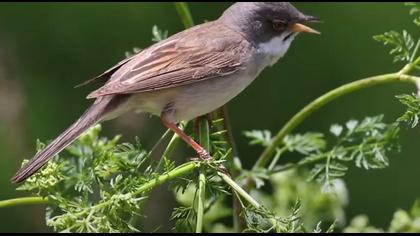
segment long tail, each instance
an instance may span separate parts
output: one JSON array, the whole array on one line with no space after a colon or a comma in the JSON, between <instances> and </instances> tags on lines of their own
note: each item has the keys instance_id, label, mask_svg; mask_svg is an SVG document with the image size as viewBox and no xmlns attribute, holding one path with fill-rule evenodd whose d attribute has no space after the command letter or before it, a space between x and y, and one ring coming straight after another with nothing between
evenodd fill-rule
<instances>
[{"instance_id":1,"label":"long tail","mask_svg":"<svg viewBox=\"0 0 420 236\"><path fill-rule=\"evenodd\" d=\"M107 114L116 108L123 100L125 101L124 97L118 96L107 96L98 98L92 106L74 123L41 151L34 156L28 163L19 170L11 180L14 183L18 183L23 181L35 173L42 167L54 156L60 152L69 145L90 127L101 121Z\"/></svg>"}]
</instances>

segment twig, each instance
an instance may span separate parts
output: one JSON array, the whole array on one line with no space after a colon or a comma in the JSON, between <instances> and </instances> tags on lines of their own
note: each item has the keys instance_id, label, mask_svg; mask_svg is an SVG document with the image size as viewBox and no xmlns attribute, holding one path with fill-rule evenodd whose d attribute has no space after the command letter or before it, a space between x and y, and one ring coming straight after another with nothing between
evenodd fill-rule
<instances>
[{"instance_id":1,"label":"twig","mask_svg":"<svg viewBox=\"0 0 420 236\"><path fill-rule=\"evenodd\" d=\"M261 207L261 204L260 204L253 198L242 188L234 181L228 176L226 174L219 172L218 171L219 176L236 192L244 199L249 203L255 208L257 209Z\"/></svg>"},{"instance_id":2,"label":"twig","mask_svg":"<svg viewBox=\"0 0 420 236\"><path fill-rule=\"evenodd\" d=\"M185 28L189 28L194 26L194 22L188 6L188 3L184 2L176 2L175 5L177 11L182 21Z\"/></svg>"},{"instance_id":3,"label":"twig","mask_svg":"<svg viewBox=\"0 0 420 236\"><path fill-rule=\"evenodd\" d=\"M288 135L310 115L324 106L340 97L353 92L379 85L397 82L400 82L416 84L418 81L418 77L404 75L400 73L386 74L372 77L353 82L340 87L325 94L312 102L300 111L290 120L286 124L277 134L274 138L272 143L265 150L254 165L253 170L264 167L268 163L278 147L283 143L283 139ZM414 69L416 63L420 63L420 57L416 62L406 67L401 71L404 73L408 73Z\"/></svg>"},{"instance_id":4,"label":"twig","mask_svg":"<svg viewBox=\"0 0 420 236\"><path fill-rule=\"evenodd\" d=\"M203 229L203 224L205 204L206 179L205 173L205 169L201 168L199 175L198 183L197 202L197 216L196 229L196 233L201 233ZM207 120L205 119L200 119L199 128L199 137L200 145L204 148L210 153L211 153L210 146L209 125Z\"/></svg>"},{"instance_id":5,"label":"twig","mask_svg":"<svg viewBox=\"0 0 420 236\"><path fill-rule=\"evenodd\" d=\"M44 204L48 204L49 202L48 200L40 197L21 197L23 198L18 198L0 201L0 208L4 208L8 207L26 205Z\"/></svg>"}]
</instances>

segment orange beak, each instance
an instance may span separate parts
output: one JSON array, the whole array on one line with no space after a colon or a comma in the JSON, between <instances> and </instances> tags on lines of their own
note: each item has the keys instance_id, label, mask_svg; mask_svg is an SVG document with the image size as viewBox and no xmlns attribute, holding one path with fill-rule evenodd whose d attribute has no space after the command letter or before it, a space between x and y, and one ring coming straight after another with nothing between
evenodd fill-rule
<instances>
[{"instance_id":1,"label":"orange beak","mask_svg":"<svg viewBox=\"0 0 420 236\"><path fill-rule=\"evenodd\" d=\"M294 32L297 33L306 33L317 34L321 34L320 32L313 29L305 25L298 23L296 23L292 25L290 29Z\"/></svg>"}]
</instances>

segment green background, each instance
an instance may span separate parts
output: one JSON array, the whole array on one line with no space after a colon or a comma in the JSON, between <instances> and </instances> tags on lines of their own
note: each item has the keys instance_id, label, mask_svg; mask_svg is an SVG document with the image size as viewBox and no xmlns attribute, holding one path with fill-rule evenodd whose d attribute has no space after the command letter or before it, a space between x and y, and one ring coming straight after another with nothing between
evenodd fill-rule
<instances>
[{"instance_id":1,"label":"green background","mask_svg":"<svg viewBox=\"0 0 420 236\"><path fill-rule=\"evenodd\" d=\"M73 86L102 72L125 57L123 53L135 47L144 48L151 44L151 30L154 24L174 35L183 27L171 3L0 3L0 200L22 196L9 181L23 158L29 158L33 154L36 138L44 141L54 137L79 116L89 104L85 97L94 87L73 89ZM298 8L308 14L319 16L325 23L313 26L322 32L322 36L306 35L299 36L285 58L272 68L267 69L246 91L229 103L232 124L242 160L247 167L252 166L261 149L249 146L241 131L256 129L268 129L275 132L302 107L320 95L340 85L369 76L397 71L401 65L394 64L383 47L372 40L372 36L393 29L405 29L418 32L407 13L408 9L401 3L295 3ZM391 155L391 167L384 170L368 172L353 168L345 178L349 192L349 203L346 209L348 218L361 213L367 213L375 226L387 226L395 210L399 208L408 209L420 193L418 185L420 160L418 143L419 131L405 129L401 134L402 152ZM386 114L386 121L391 122L404 111L393 95L414 92L412 87L397 84L383 86L355 93L340 99L315 114L300 127L298 131L328 131L330 124L380 114ZM141 115L128 115L105 124L106 135L124 134L125 140L131 140L137 134L147 147L151 147L164 130L158 118ZM0 210L0 232L49 231L44 222L45 216L42 206L21 206ZM230 5L226 3L191 3L191 10L196 23L215 19ZM154 204L149 209L151 221L159 218L159 212L168 212L168 194L157 199L165 204Z\"/></svg>"}]
</instances>

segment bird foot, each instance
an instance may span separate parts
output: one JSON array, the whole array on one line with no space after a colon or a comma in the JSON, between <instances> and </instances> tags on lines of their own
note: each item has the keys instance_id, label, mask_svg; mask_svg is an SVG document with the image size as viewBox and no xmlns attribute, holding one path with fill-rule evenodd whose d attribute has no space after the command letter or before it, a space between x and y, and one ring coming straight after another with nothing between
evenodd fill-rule
<instances>
[{"instance_id":1,"label":"bird foot","mask_svg":"<svg viewBox=\"0 0 420 236\"><path fill-rule=\"evenodd\" d=\"M199 157L190 158L191 161L201 161L208 162L212 160L214 158L205 150L201 150L203 151L198 152ZM217 171L227 175L230 177L232 176L230 174L226 167L222 164L221 164L216 167Z\"/></svg>"}]
</instances>

